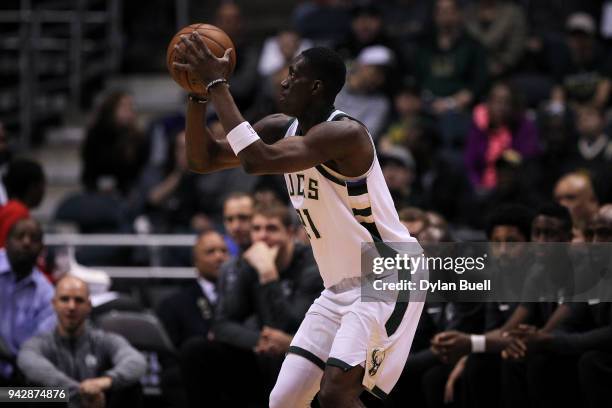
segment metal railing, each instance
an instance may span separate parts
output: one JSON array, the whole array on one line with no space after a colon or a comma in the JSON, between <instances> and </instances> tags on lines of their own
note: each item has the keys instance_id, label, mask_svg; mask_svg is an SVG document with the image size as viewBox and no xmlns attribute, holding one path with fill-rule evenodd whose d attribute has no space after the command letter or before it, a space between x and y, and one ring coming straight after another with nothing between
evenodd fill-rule
<instances>
[{"instance_id":1,"label":"metal railing","mask_svg":"<svg viewBox=\"0 0 612 408\"><path fill-rule=\"evenodd\" d=\"M4 88L1 93L0 118L9 126L19 129L19 146L25 150L29 147L34 125L52 115L60 116L70 109L79 111L82 90L85 83L93 77L102 77L118 70L121 57L121 0L78 0L61 3L61 9L54 9L58 2L21 0L18 10L0 10L0 23L16 25L15 31L6 33L0 43L0 56L7 61L15 60L19 62L15 74L15 86ZM84 58L95 42L103 43L103 54L94 59ZM104 27L107 35L102 39L89 38L90 27ZM55 61L55 71L48 69L49 61Z\"/></svg>"},{"instance_id":2,"label":"metal railing","mask_svg":"<svg viewBox=\"0 0 612 408\"><path fill-rule=\"evenodd\" d=\"M193 267L170 267L161 265L161 249L169 247L193 247L196 240L196 235L133 234L63 234L47 233L44 239L45 245L49 247L63 247L73 254L77 247L146 247L149 252L151 266L122 266L88 265L88 267L105 271L112 278L152 278L185 279L193 278L195 274Z\"/></svg>"}]
</instances>

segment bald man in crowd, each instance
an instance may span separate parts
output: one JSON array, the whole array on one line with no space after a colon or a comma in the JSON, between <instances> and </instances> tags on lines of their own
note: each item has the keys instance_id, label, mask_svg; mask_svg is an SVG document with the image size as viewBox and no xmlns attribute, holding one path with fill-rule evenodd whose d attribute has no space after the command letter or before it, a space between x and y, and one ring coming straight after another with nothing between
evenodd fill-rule
<instances>
[{"instance_id":1,"label":"bald man in crowd","mask_svg":"<svg viewBox=\"0 0 612 408\"><path fill-rule=\"evenodd\" d=\"M120 392L138 384L146 369L146 362L144 357L119 335L92 328L88 323L88 317L92 308L89 296L89 290L85 282L73 276L67 276L58 281L52 303L59 323L54 331L33 337L22 346L17 361L19 367L29 382L41 386L67 388L69 397L69 407L89 407L138 406L139 392Z\"/></svg>"},{"instance_id":2,"label":"bald man in crowd","mask_svg":"<svg viewBox=\"0 0 612 408\"><path fill-rule=\"evenodd\" d=\"M553 195L555 201L568 209L572 217L573 227L573 241L584 242L584 230L586 226L596 213L598 209L599 205L592 182L588 175L577 172L573 172L565 175L558 180L555 186Z\"/></svg>"}]
</instances>

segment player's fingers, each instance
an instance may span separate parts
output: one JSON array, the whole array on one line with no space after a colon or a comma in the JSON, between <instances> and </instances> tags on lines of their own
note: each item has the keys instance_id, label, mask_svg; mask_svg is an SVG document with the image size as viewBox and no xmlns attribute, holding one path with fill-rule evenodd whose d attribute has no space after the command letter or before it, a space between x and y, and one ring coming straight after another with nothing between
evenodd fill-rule
<instances>
[{"instance_id":1,"label":"player's fingers","mask_svg":"<svg viewBox=\"0 0 612 408\"><path fill-rule=\"evenodd\" d=\"M202 38L200 34L196 29L192 33L191 38L197 48L198 48L207 56L216 58L211 52L205 41Z\"/></svg>"},{"instance_id":2,"label":"player's fingers","mask_svg":"<svg viewBox=\"0 0 612 408\"><path fill-rule=\"evenodd\" d=\"M174 68L180 71L189 72L193 72L193 69L191 65L189 64L181 63L174 61L173 64L173 68Z\"/></svg>"},{"instance_id":3,"label":"player's fingers","mask_svg":"<svg viewBox=\"0 0 612 408\"><path fill-rule=\"evenodd\" d=\"M198 49L197 49L193 41L189 39L186 35L181 35L180 39L181 43L183 43L185 47L185 51L182 53L186 55L185 56L185 57L196 56L201 58L204 54Z\"/></svg>"},{"instance_id":4,"label":"player's fingers","mask_svg":"<svg viewBox=\"0 0 612 408\"><path fill-rule=\"evenodd\" d=\"M228 48L225 52L223 58L225 60L229 61L231 53L233 50L232 48Z\"/></svg>"},{"instance_id":5,"label":"player's fingers","mask_svg":"<svg viewBox=\"0 0 612 408\"><path fill-rule=\"evenodd\" d=\"M174 47L176 56L174 60L177 60L177 58L180 63L188 63L194 65L198 64L198 59L197 55L196 55L185 48L181 48L177 43Z\"/></svg>"}]
</instances>

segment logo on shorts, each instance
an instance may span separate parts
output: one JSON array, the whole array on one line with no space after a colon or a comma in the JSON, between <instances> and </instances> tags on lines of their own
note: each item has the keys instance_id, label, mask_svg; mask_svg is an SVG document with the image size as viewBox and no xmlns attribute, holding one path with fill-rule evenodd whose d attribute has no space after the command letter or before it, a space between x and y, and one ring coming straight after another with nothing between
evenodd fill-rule
<instances>
[{"instance_id":1,"label":"logo on shorts","mask_svg":"<svg viewBox=\"0 0 612 408\"><path fill-rule=\"evenodd\" d=\"M370 358L370 364L371 366L368 371L369 376L375 376L377 372L385 357L385 351L380 349L376 348L372 350Z\"/></svg>"}]
</instances>

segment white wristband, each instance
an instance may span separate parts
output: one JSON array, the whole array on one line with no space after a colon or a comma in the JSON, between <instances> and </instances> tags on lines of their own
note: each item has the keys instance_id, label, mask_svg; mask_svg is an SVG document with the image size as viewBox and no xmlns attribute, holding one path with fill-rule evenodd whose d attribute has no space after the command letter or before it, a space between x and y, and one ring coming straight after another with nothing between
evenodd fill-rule
<instances>
[{"instance_id":1,"label":"white wristband","mask_svg":"<svg viewBox=\"0 0 612 408\"><path fill-rule=\"evenodd\" d=\"M249 122L245 121L231 130L227 135L227 139L232 149L236 155L245 148L257 141L261 139L252 127Z\"/></svg>"},{"instance_id":2,"label":"white wristband","mask_svg":"<svg viewBox=\"0 0 612 408\"><path fill-rule=\"evenodd\" d=\"M486 340L485 335L471 335L470 337L472 348L472 352L475 353L482 353L486 351Z\"/></svg>"}]
</instances>

